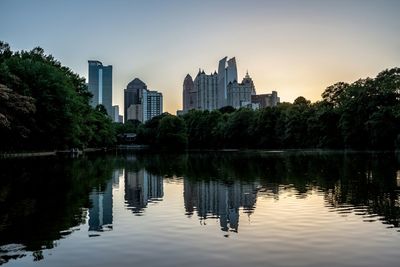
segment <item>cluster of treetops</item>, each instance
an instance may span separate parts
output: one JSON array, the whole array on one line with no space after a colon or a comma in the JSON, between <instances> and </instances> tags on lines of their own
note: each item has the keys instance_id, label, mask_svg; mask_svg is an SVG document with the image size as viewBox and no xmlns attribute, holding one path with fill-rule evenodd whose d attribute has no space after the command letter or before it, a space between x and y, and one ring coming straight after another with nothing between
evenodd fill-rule
<instances>
[{"instance_id":1,"label":"cluster of treetops","mask_svg":"<svg viewBox=\"0 0 400 267\"><path fill-rule=\"evenodd\" d=\"M125 124L113 123L107 115L103 106L91 107L90 100L92 96L88 89L84 79L38 48L28 51L13 52L7 43L0 42L0 150L40 150L97 147L109 147L115 145L124 133L137 133L136 143L159 148L180 149L211 149L234 148L281 149L320 148L326 149L389 150L400 148L400 67L382 71L374 78L361 79L351 84L340 82L326 88L320 101L313 103L303 97L299 97L292 103L281 103L276 106L253 110L245 108L237 109L227 107L212 111L192 110L182 116L176 116L166 113L155 117L143 124L138 121L129 121Z\"/></svg>"}]
</instances>

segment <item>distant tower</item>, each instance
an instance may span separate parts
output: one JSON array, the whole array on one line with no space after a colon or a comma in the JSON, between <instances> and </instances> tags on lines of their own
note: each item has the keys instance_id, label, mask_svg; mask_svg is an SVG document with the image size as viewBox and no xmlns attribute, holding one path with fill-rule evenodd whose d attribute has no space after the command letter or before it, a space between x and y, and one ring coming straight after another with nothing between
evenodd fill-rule
<instances>
[{"instance_id":1,"label":"distant tower","mask_svg":"<svg viewBox=\"0 0 400 267\"><path fill-rule=\"evenodd\" d=\"M192 109L196 108L197 96L194 92L194 83L192 78L188 73L184 80L183 85L183 111L186 112Z\"/></svg>"},{"instance_id":2,"label":"distant tower","mask_svg":"<svg viewBox=\"0 0 400 267\"><path fill-rule=\"evenodd\" d=\"M217 109L217 105L218 95L217 96L218 88L218 76L216 72L209 74L209 75L204 72L199 70L199 72L196 77L194 81L194 91L193 95L194 95L193 99L196 99L195 105L193 108L201 110L213 110Z\"/></svg>"},{"instance_id":3,"label":"distant tower","mask_svg":"<svg viewBox=\"0 0 400 267\"><path fill-rule=\"evenodd\" d=\"M132 110L135 105L137 105L141 104L142 90L147 89L147 85L139 79L137 78L136 78L129 83L124 91L124 119L126 123L129 119L133 119L128 116L128 109L131 107Z\"/></svg>"},{"instance_id":4,"label":"distant tower","mask_svg":"<svg viewBox=\"0 0 400 267\"><path fill-rule=\"evenodd\" d=\"M112 65L103 66L101 62L93 60L88 60L88 87L89 91L94 95L90 104L94 107L101 104L105 107L109 116L111 117L113 113L112 106Z\"/></svg>"},{"instance_id":5,"label":"distant tower","mask_svg":"<svg viewBox=\"0 0 400 267\"><path fill-rule=\"evenodd\" d=\"M237 69L235 57L232 58L227 61L227 57L225 57L219 61L218 74L218 93L217 108L223 108L221 107L227 106L227 86L230 82L232 83L236 81L237 83Z\"/></svg>"},{"instance_id":6,"label":"distant tower","mask_svg":"<svg viewBox=\"0 0 400 267\"><path fill-rule=\"evenodd\" d=\"M251 77L249 75L247 70L246 73L246 74L242 81L242 84L247 85L250 87L251 87L251 95L256 95L256 91L254 83Z\"/></svg>"},{"instance_id":7,"label":"distant tower","mask_svg":"<svg viewBox=\"0 0 400 267\"><path fill-rule=\"evenodd\" d=\"M126 123L129 120L138 120L144 123L148 120L154 117L162 114L163 110L163 98L162 93L155 91L156 90L151 91L147 89L147 85L139 79L135 78L134 80L129 83L124 91L124 118Z\"/></svg>"}]
</instances>

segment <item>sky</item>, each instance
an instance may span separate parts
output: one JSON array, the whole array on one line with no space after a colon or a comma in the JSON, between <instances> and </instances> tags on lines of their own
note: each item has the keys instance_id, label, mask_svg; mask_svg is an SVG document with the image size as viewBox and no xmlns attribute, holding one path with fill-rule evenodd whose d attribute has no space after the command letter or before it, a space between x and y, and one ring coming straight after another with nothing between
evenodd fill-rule
<instances>
[{"instance_id":1,"label":"sky","mask_svg":"<svg viewBox=\"0 0 400 267\"><path fill-rule=\"evenodd\" d=\"M144 1L122 0L105 1L17 0L0 0L0 40L8 42L13 50L29 50L38 46L80 75L87 78L88 60L99 60L105 65L113 65L113 105L119 105L122 114L123 100L123 90L130 81L137 77L146 83L149 89L163 92L164 110L173 114L182 107L182 88L184 77L189 73L194 78L200 68L209 73L217 70L219 60L225 56L236 57L239 81L243 78L247 69L255 84L257 93L269 93L275 89L282 101L291 102L298 96L302 96L314 102L319 100L326 87L340 81L352 82L360 78L373 77L386 68L400 67L400 0L388 0L284 1L230 0L198 1L148 0Z\"/></svg>"}]
</instances>

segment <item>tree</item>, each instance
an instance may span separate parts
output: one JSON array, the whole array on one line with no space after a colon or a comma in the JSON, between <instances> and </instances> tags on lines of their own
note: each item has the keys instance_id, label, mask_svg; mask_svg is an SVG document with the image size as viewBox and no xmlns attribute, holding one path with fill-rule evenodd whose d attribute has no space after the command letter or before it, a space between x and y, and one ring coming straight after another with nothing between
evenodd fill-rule
<instances>
[{"instance_id":1,"label":"tree","mask_svg":"<svg viewBox=\"0 0 400 267\"><path fill-rule=\"evenodd\" d=\"M182 118L168 114L162 118L159 122L157 138L157 142L158 146L168 148L178 149L178 150L186 148L188 141L185 122Z\"/></svg>"},{"instance_id":2,"label":"tree","mask_svg":"<svg viewBox=\"0 0 400 267\"><path fill-rule=\"evenodd\" d=\"M24 129L29 129L29 131L22 131L24 136L24 149L61 149L71 147L83 147L93 144L100 145L99 140L102 140L101 145L109 145L116 139L111 137L112 133L111 121L102 117L98 114L100 110L94 110L89 104L91 95L86 86L85 80L57 61L50 55L46 55L43 49L38 47L30 51L12 52L7 44L0 42L0 83L12 91L13 100L24 101L30 99L27 103L22 104L28 107L30 102L34 103L35 112L29 112L29 120L19 120ZM20 145L20 140L1 139L0 144L7 142L7 146L14 148ZM8 109L13 117L19 117L17 110Z\"/></svg>"}]
</instances>

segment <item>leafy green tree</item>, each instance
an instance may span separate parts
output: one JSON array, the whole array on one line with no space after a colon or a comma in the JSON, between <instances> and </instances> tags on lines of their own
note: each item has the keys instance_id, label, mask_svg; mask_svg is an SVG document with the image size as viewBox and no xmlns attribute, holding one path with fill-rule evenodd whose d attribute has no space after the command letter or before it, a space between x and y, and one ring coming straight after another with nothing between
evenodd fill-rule
<instances>
[{"instance_id":1,"label":"leafy green tree","mask_svg":"<svg viewBox=\"0 0 400 267\"><path fill-rule=\"evenodd\" d=\"M246 108L242 108L230 114L226 123L224 136L226 140L228 147L248 147L254 139L249 135L254 116L254 111Z\"/></svg>"},{"instance_id":2,"label":"leafy green tree","mask_svg":"<svg viewBox=\"0 0 400 267\"><path fill-rule=\"evenodd\" d=\"M188 141L185 122L182 118L168 114L162 118L159 122L157 138L157 142L160 147L163 147L177 149L182 149L186 148Z\"/></svg>"},{"instance_id":3,"label":"leafy green tree","mask_svg":"<svg viewBox=\"0 0 400 267\"><path fill-rule=\"evenodd\" d=\"M23 149L60 149L72 147L85 147L92 144L101 145L110 145L116 138L110 138L113 134L112 123L99 115L89 104L91 96L85 83L85 79L80 77L68 68L63 66L50 55L45 55L43 48L35 48L30 51L12 52L6 43L0 41L0 83L12 91L14 96L22 96L18 99L31 99L35 106L35 112L29 112L29 120L21 121L21 126L30 131L23 131L24 138ZM14 148L18 147L20 142L16 140L9 140L1 139L0 144L4 147L6 141L9 147ZM14 117L18 116L17 111L12 111Z\"/></svg>"}]
</instances>

